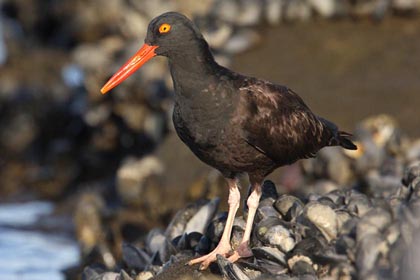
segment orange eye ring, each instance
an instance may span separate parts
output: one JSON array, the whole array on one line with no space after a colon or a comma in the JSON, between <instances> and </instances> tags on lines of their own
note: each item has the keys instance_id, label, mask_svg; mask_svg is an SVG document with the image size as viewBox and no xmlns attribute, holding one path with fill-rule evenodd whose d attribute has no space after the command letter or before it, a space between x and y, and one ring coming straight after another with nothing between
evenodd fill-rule
<instances>
[{"instance_id":1,"label":"orange eye ring","mask_svg":"<svg viewBox=\"0 0 420 280\"><path fill-rule=\"evenodd\" d=\"M170 31L171 27L172 26L166 23L165 23L161 25L160 24L159 31L161 34L163 33L166 33Z\"/></svg>"}]
</instances>

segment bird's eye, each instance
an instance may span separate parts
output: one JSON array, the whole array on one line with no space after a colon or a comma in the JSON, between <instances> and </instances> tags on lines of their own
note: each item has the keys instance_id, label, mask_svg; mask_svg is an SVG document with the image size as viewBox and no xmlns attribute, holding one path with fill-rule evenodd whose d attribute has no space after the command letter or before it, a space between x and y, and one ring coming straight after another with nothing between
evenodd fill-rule
<instances>
[{"instance_id":1,"label":"bird's eye","mask_svg":"<svg viewBox=\"0 0 420 280\"><path fill-rule=\"evenodd\" d=\"M166 23L165 23L161 25L160 25L159 29L159 33L166 33L170 31L171 27L172 26Z\"/></svg>"}]
</instances>

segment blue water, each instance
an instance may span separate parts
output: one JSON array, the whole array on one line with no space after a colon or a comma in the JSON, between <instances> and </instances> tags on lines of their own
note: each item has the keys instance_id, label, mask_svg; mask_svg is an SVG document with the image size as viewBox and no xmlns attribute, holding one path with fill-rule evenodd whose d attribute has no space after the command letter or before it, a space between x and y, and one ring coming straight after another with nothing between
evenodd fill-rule
<instances>
[{"instance_id":1,"label":"blue water","mask_svg":"<svg viewBox=\"0 0 420 280\"><path fill-rule=\"evenodd\" d=\"M77 265L79 261L79 249L76 242L69 238L49 233L23 229L19 229L19 227L27 227L33 225L41 218L49 214L54 210L54 206L50 203L46 202L31 202L20 204L0 204L0 279L4 280L25 279L49 279L53 280L60 279L65 279L64 275L61 270Z\"/></svg>"}]
</instances>

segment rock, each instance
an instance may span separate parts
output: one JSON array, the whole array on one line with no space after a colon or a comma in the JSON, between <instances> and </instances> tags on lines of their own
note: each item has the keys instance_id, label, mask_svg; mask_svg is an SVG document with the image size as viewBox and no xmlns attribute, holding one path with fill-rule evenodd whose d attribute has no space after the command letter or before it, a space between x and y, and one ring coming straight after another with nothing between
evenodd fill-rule
<instances>
[{"instance_id":1,"label":"rock","mask_svg":"<svg viewBox=\"0 0 420 280\"><path fill-rule=\"evenodd\" d=\"M232 25L222 21L218 20L209 20L206 18L200 18L197 22L198 27L203 30L202 34L210 46L210 47L214 49L218 49L223 48L224 45L229 39L232 35L233 31Z\"/></svg>"},{"instance_id":2,"label":"rock","mask_svg":"<svg viewBox=\"0 0 420 280\"><path fill-rule=\"evenodd\" d=\"M278 264L284 265L288 264L286 262L285 254L283 252L276 248L265 246L261 247L257 247L251 249L253 253L255 258L259 260L266 260L274 262Z\"/></svg>"},{"instance_id":3,"label":"rock","mask_svg":"<svg viewBox=\"0 0 420 280\"><path fill-rule=\"evenodd\" d=\"M318 203L309 203L304 211L305 215L309 221L313 223L321 232L328 241L337 238L337 227L338 229L337 220L337 216L333 209L328 206Z\"/></svg>"},{"instance_id":4,"label":"rock","mask_svg":"<svg viewBox=\"0 0 420 280\"><path fill-rule=\"evenodd\" d=\"M148 280L153 278L154 276L152 272L148 271L143 271L139 273L135 279L136 280Z\"/></svg>"},{"instance_id":5,"label":"rock","mask_svg":"<svg viewBox=\"0 0 420 280\"><path fill-rule=\"evenodd\" d=\"M207 228L205 235L214 243L217 244L221 237L225 226L227 217L227 213L225 212L223 213L219 213L211 222Z\"/></svg>"},{"instance_id":6,"label":"rock","mask_svg":"<svg viewBox=\"0 0 420 280\"><path fill-rule=\"evenodd\" d=\"M158 176L164 172L163 168L159 160L153 156L149 156L141 159L129 158L125 160L125 161L119 169L117 173L117 190L118 194L123 201L128 204L138 204L140 200L138 199L143 195L144 195L147 182L150 178L154 176Z\"/></svg>"},{"instance_id":7,"label":"rock","mask_svg":"<svg viewBox=\"0 0 420 280\"><path fill-rule=\"evenodd\" d=\"M347 209L351 211L354 214L359 215L357 216L362 217L372 208L372 204L370 200L366 195L358 193L359 192L351 192L351 194L346 198L347 202Z\"/></svg>"},{"instance_id":8,"label":"rock","mask_svg":"<svg viewBox=\"0 0 420 280\"><path fill-rule=\"evenodd\" d=\"M289 221L294 219L299 215L303 208L304 204L296 197L288 195L283 195L278 198L274 204L274 206L277 210L282 215L285 220Z\"/></svg>"},{"instance_id":9,"label":"rock","mask_svg":"<svg viewBox=\"0 0 420 280\"><path fill-rule=\"evenodd\" d=\"M221 255L217 255L217 262L220 269L224 278L229 279L245 280L249 280L250 279L236 264L232 263Z\"/></svg>"},{"instance_id":10,"label":"rock","mask_svg":"<svg viewBox=\"0 0 420 280\"><path fill-rule=\"evenodd\" d=\"M358 245L356 260L356 265L359 270L360 275L366 275L376 267L379 257L379 253L386 254L387 250L388 250L386 242L383 239L381 235L375 234L367 234L361 241Z\"/></svg>"},{"instance_id":11,"label":"rock","mask_svg":"<svg viewBox=\"0 0 420 280\"><path fill-rule=\"evenodd\" d=\"M205 203L204 201L198 201L200 202L190 204L188 205L183 209L179 210L169 224L166 229L165 234L168 238L168 239L172 240L177 237L182 235L185 231L187 224L190 220L199 210Z\"/></svg>"},{"instance_id":12,"label":"rock","mask_svg":"<svg viewBox=\"0 0 420 280\"><path fill-rule=\"evenodd\" d=\"M263 6L262 4L252 0L240 0L240 12L235 22L237 24L240 26L254 26L259 24L261 20L262 16L262 10Z\"/></svg>"},{"instance_id":13,"label":"rock","mask_svg":"<svg viewBox=\"0 0 420 280\"><path fill-rule=\"evenodd\" d=\"M258 207L255 219L255 222L259 222L260 221L268 218L269 217L275 217L280 218L281 216L276 209L272 206L260 206L262 207Z\"/></svg>"},{"instance_id":14,"label":"rock","mask_svg":"<svg viewBox=\"0 0 420 280\"><path fill-rule=\"evenodd\" d=\"M209 202L201 207L194 216L190 219L186 225L185 230L186 233L195 232L204 233L205 230L209 224L212 219L213 219L216 212L217 211L220 200L219 198L215 198Z\"/></svg>"},{"instance_id":15,"label":"rock","mask_svg":"<svg viewBox=\"0 0 420 280\"><path fill-rule=\"evenodd\" d=\"M337 11L336 4L337 6L337 1L331 0L318 0L320 1L313 0L309 0L310 3L317 13L318 13L324 17L331 17L335 15Z\"/></svg>"},{"instance_id":16,"label":"rock","mask_svg":"<svg viewBox=\"0 0 420 280\"><path fill-rule=\"evenodd\" d=\"M275 246L284 252L288 252L294 248L296 242L294 237L288 228L285 227L281 220L275 217L269 217L256 225L254 230L258 238L263 244Z\"/></svg>"},{"instance_id":17,"label":"rock","mask_svg":"<svg viewBox=\"0 0 420 280\"><path fill-rule=\"evenodd\" d=\"M27 200L37 197L54 201L58 206L55 215L71 212L74 219L74 231L80 245L84 279L162 279L162 274L195 254L206 254L217 245L225 225L226 213L217 213L218 200L207 201L199 199L227 196L227 190L216 171L208 172L180 142L162 142L172 137L173 128L170 119L173 102L172 82L166 60L157 58L138 73L139 79L130 79L111 95L101 96L98 90L111 73L130 55L140 47L150 19L163 11L176 10L183 12L196 21L222 65L231 64L235 55L251 49L273 33L259 31L267 24L272 25L321 17L326 18L348 17L381 20L386 16L416 15L420 8L418 0L372 0L358 1L314 0L248 0L122 1L58 1L0 1L0 148L2 152L0 178L2 200ZM279 195L273 182L265 181L251 241L254 257L232 264L224 258L219 258L220 269L225 277L235 279L313 279L317 277L329 279L415 279L419 272L415 264L418 257L418 228L420 224L420 139L407 139L392 116L380 115L363 120L354 133L359 147L358 151L344 151L340 148L323 149L315 159L302 162L304 173L296 163L293 168L299 171L299 188ZM237 216L230 241L235 248L241 241L245 225L244 216ZM416 25L407 20L402 31L409 39ZM41 230L50 231L50 219L42 218ZM71 223L64 222L67 230L71 234ZM186 200L195 201L183 209ZM204 277L205 273L197 272L193 276ZM155 227L166 225L166 230ZM150 155L157 148L156 156Z\"/></svg>"},{"instance_id":18,"label":"rock","mask_svg":"<svg viewBox=\"0 0 420 280\"><path fill-rule=\"evenodd\" d=\"M312 267L313 263L311 259L306 256L302 255L296 255L291 258L289 258L288 263L289 266L293 273L293 270L296 275L308 274L306 272L310 273L314 272Z\"/></svg>"},{"instance_id":19,"label":"rock","mask_svg":"<svg viewBox=\"0 0 420 280\"><path fill-rule=\"evenodd\" d=\"M343 152L343 149L336 147L328 149L323 149L319 151L317 157L308 161L302 162L305 172L314 176L318 178L324 178L330 180L339 185L345 185L353 180L353 172L351 167L351 163L348 161ZM327 186L331 189L326 189L327 192L332 191L334 187Z\"/></svg>"},{"instance_id":20,"label":"rock","mask_svg":"<svg viewBox=\"0 0 420 280\"><path fill-rule=\"evenodd\" d=\"M284 9L286 1L282 0L267 0L266 3L264 12L267 20L269 24L274 25L275 25L279 24L283 17L284 11Z\"/></svg>"},{"instance_id":21,"label":"rock","mask_svg":"<svg viewBox=\"0 0 420 280\"><path fill-rule=\"evenodd\" d=\"M311 7L309 5L307 1L301 0L297 0L295 1L289 1L285 2L287 3L285 7L285 18L288 20L308 20L312 15Z\"/></svg>"},{"instance_id":22,"label":"rock","mask_svg":"<svg viewBox=\"0 0 420 280\"><path fill-rule=\"evenodd\" d=\"M394 8L398 10L407 12L416 10L419 6L419 2L416 0L395 0L390 2L392 2L393 9Z\"/></svg>"},{"instance_id":23,"label":"rock","mask_svg":"<svg viewBox=\"0 0 420 280\"><path fill-rule=\"evenodd\" d=\"M6 64L5 63L7 59L8 54L7 49L4 38L3 29L2 17L0 15L0 66L4 64Z\"/></svg>"},{"instance_id":24,"label":"rock","mask_svg":"<svg viewBox=\"0 0 420 280\"><path fill-rule=\"evenodd\" d=\"M405 169L404 174L402 179L402 183L407 187L414 183L415 186L417 182L420 182L420 162L413 162L409 167Z\"/></svg>"},{"instance_id":25,"label":"rock","mask_svg":"<svg viewBox=\"0 0 420 280\"><path fill-rule=\"evenodd\" d=\"M352 218L352 216L348 211L342 210L336 210L337 222L337 229L339 234L340 232L340 231L344 224Z\"/></svg>"},{"instance_id":26,"label":"rock","mask_svg":"<svg viewBox=\"0 0 420 280\"><path fill-rule=\"evenodd\" d=\"M362 240L366 236L372 234L378 234L382 233L384 229L388 227L391 223L392 219L391 214L387 211L380 208L373 208L363 216L357 225L357 230L356 234L358 242Z\"/></svg>"},{"instance_id":27,"label":"rock","mask_svg":"<svg viewBox=\"0 0 420 280\"><path fill-rule=\"evenodd\" d=\"M239 31L234 33L233 34L227 41L224 45L223 47L223 51L230 54L235 54L243 52L249 49L253 46L260 42L261 38L256 32L252 30L243 29Z\"/></svg>"},{"instance_id":28,"label":"rock","mask_svg":"<svg viewBox=\"0 0 420 280\"><path fill-rule=\"evenodd\" d=\"M420 139L418 139L412 142L407 148L405 152L405 157L409 163L411 163L416 164L414 163L419 161L418 160L420 157Z\"/></svg>"},{"instance_id":29,"label":"rock","mask_svg":"<svg viewBox=\"0 0 420 280\"><path fill-rule=\"evenodd\" d=\"M137 271L141 271L145 269L147 265L151 264L151 259L150 257L144 250L136 248L136 247L130 244L123 244L122 249L122 256L123 260L128 268L133 269Z\"/></svg>"}]
</instances>

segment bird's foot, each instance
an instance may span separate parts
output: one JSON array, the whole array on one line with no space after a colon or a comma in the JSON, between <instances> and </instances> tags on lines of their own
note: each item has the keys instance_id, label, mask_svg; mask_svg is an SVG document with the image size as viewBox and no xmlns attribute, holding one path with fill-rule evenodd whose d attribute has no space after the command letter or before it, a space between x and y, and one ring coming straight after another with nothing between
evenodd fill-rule
<instances>
[{"instance_id":1,"label":"bird's foot","mask_svg":"<svg viewBox=\"0 0 420 280\"><path fill-rule=\"evenodd\" d=\"M216 261L217 254L218 255L222 255L223 257L227 257L231 251L231 248L229 243L224 244L222 241L213 251L206 255L193 259L188 262L188 265L193 265L199 263L201 263L199 270L204 270L208 268L208 267L211 263Z\"/></svg>"},{"instance_id":2,"label":"bird's foot","mask_svg":"<svg viewBox=\"0 0 420 280\"><path fill-rule=\"evenodd\" d=\"M245 258L253 256L253 254L249 246L249 243L247 242L243 242L245 243L241 243L231 256L227 259L231 262L236 262L237 260L241 258Z\"/></svg>"}]
</instances>

